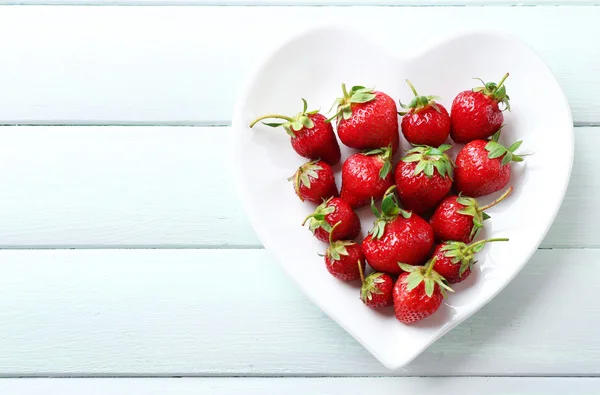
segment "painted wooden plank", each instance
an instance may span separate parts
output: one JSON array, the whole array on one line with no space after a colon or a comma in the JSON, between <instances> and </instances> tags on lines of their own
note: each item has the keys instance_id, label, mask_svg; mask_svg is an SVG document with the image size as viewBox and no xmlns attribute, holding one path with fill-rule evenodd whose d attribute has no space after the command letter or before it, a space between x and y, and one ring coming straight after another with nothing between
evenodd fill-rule
<instances>
[{"instance_id":1,"label":"painted wooden plank","mask_svg":"<svg viewBox=\"0 0 600 395\"><path fill-rule=\"evenodd\" d=\"M259 248L261 244L245 216L233 184L231 161L230 128L160 127L1 127L0 135L0 184L5 186L0 197L0 248L24 248L153 247L164 248L194 247ZM600 142L596 128L576 127L576 155L571 182L562 208L553 227L542 244L543 248L564 247L600 247L600 211L595 197L600 195L600 168L589 165L596 160L596 147Z\"/></svg>"},{"instance_id":2,"label":"painted wooden plank","mask_svg":"<svg viewBox=\"0 0 600 395\"><path fill-rule=\"evenodd\" d=\"M0 13L0 37L10 37L0 42L0 87L0 123L153 124L228 124L236 96L251 67L272 47L309 26L343 22L347 26L370 26L363 33L392 48L400 48L404 54L425 46L432 39L466 29L501 27L509 33L522 38L546 59L566 91L572 107L575 122L579 124L600 124L600 97L596 93L599 76L594 67L600 62L600 49L595 42L600 33L600 7L288 7L72 7L32 6L28 7L4 7ZM417 39L408 39L412 32L422 31L424 25L428 32ZM330 103L320 103L325 109Z\"/></svg>"},{"instance_id":3,"label":"painted wooden plank","mask_svg":"<svg viewBox=\"0 0 600 395\"><path fill-rule=\"evenodd\" d=\"M414 377L392 378L377 377L367 378L349 378L345 377L331 378L224 378L185 378L89 379L8 379L0 380L0 392L8 394L37 395L57 394L66 395L79 395L84 393L88 395L156 395L173 394L182 395L205 394L221 395L232 394L257 395L261 394L318 395L361 395L375 390L378 395L395 395L402 393L429 395L436 395L442 392L447 395L501 395L516 393L534 395L587 395L596 394L600 384L600 378L558 378L492 377L481 378L471 377Z\"/></svg>"},{"instance_id":4,"label":"painted wooden plank","mask_svg":"<svg viewBox=\"0 0 600 395\"><path fill-rule=\"evenodd\" d=\"M307 300L284 275L265 250L32 250L26 251L1 251L0 304L0 375L74 376L99 375L267 375L271 376L384 375L391 374L347 334ZM600 344L596 325L600 321L599 282L582 280L596 278L600 273L600 249L560 250L539 250L514 281L492 302L433 346L404 370L394 373L401 375L599 375Z\"/></svg>"},{"instance_id":5,"label":"painted wooden plank","mask_svg":"<svg viewBox=\"0 0 600 395\"><path fill-rule=\"evenodd\" d=\"M0 247L84 247L136 246L181 247L197 245L212 246L258 245L257 241L237 199L230 172L229 128L210 129L179 127L0 127L0 183L7 186L0 196L0 229Z\"/></svg>"}]
</instances>

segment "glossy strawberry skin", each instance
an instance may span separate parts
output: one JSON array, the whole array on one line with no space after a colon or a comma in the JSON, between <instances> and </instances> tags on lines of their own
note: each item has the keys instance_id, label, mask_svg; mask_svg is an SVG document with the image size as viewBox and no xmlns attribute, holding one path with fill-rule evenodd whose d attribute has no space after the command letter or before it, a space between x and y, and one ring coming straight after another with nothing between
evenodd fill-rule
<instances>
[{"instance_id":1,"label":"glossy strawberry skin","mask_svg":"<svg viewBox=\"0 0 600 395\"><path fill-rule=\"evenodd\" d=\"M473 226L473 217L469 215L459 213L458 211L466 207L457 202L458 196L453 195L448 197L441 202L436 209L430 220L431 225L437 242L450 241L459 241L468 244L471 240L471 234Z\"/></svg>"},{"instance_id":2,"label":"glossy strawberry skin","mask_svg":"<svg viewBox=\"0 0 600 395\"><path fill-rule=\"evenodd\" d=\"M341 155L340 148L334 132L331 123L326 122L327 118L321 114L309 114L308 117L314 122L314 127L310 129L304 127L298 131L294 131L295 137L291 137L291 144L294 150L300 155L306 158L315 160L319 158L326 162L330 165L334 165L339 162Z\"/></svg>"},{"instance_id":3,"label":"glossy strawberry skin","mask_svg":"<svg viewBox=\"0 0 600 395\"><path fill-rule=\"evenodd\" d=\"M409 143L416 145L425 145L437 147L445 142L450 132L451 126L450 116L444 106L436 102L436 104L439 109L439 113L434 107L430 105L416 112L411 108L406 115L403 116L401 123L401 129L404 136Z\"/></svg>"},{"instance_id":4,"label":"glossy strawberry skin","mask_svg":"<svg viewBox=\"0 0 600 395\"><path fill-rule=\"evenodd\" d=\"M399 277L395 284L393 293L394 303L394 309L396 318L402 323L409 324L419 321L431 315L437 311L442 303L443 297L440 287L436 284L432 297L427 296L425 289L425 285L424 281L408 292L405 279L410 273L402 273Z\"/></svg>"},{"instance_id":5,"label":"glossy strawberry skin","mask_svg":"<svg viewBox=\"0 0 600 395\"><path fill-rule=\"evenodd\" d=\"M315 166L320 166L323 170L316 170L318 178L313 178L312 176L308 175L310 182L310 188L300 182L299 184L298 193L299 198L303 201L308 201L316 204L320 204L325 200L331 197L338 196L338 192L332 168L325 162L321 160L315 163Z\"/></svg>"},{"instance_id":6,"label":"glossy strawberry skin","mask_svg":"<svg viewBox=\"0 0 600 395\"><path fill-rule=\"evenodd\" d=\"M455 190L468 196L475 197L484 196L503 189L510 182L510 164L502 165L502 157L491 159L489 157L489 152L484 148L489 142L484 140L476 140L466 144L458 154L456 159L455 178Z\"/></svg>"},{"instance_id":7,"label":"glossy strawberry skin","mask_svg":"<svg viewBox=\"0 0 600 395\"><path fill-rule=\"evenodd\" d=\"M445 244L438 244L434 250L432 257L436 257L436 261L433 270L434 270L447 280L447 282L451 284L458 283L463 281L469 276L471 272L468 267L461 276L460 273L461 262L455 263L452 262L452 258L445 256L445 251L441 251Z\"/></svg>"},{"instance_id":8,"label":"glossy strawberry skin","mask_svg":"<svg viewBox=\"0 0 600 395\"><path fill-rule=\"evenodd\" d=\"M346 282L351 281L360 280L361 276L358 266L358 261L362 262L361 263L363 273L365 269L365 261L361 246L358 244L354 244L345 247L349 255L341 255L339 260L330 259L326 254L325 259L326 267L330 274L339 279Z\"/></svg>"},{"instance_id":9,"label":"glossy strawberry skin","mask_svg":"<svg viewBox=\"0 0 600 395\"><path fill-rule=\"evenodd\" d=\"M378 294L372 294L372 298L369 300L363 300L366 306L373 308L383 308L388 307L393 305L393 291L394 283L392 277L387 274L382 274L381 278L383 279L383 282L378 284L379 291L382 293Z\"/></svg>"},{"instance_id":10,"label":"glossy strawberry skin","mask_svg":"<svg viewBox=\"0 0 600 395\"><path fill-rule=\"evenodd\" d=\"M386 190L393 185L393 175L391 171L384 179L380 178L379 172L383 168L384 163L380 156L374 155L365 155L360 152L349 157L344 163L342 169L342 183L340 197L349 203L351 207L356 209L370 204L372 196L376 200L381 199Z\"/></svg>"},{"instance_id":11,"label":"glossy strawberry skin","mask_svg":"<svg viewBox=\"0 0 600 395\"><path fill-rule=\"evenodd\" d=\"M352 114L350 118L345 120L341 119L338 121L337 128L338 135L343 144L349 147L361 150L387 147L391 145L393 152L397 151L399 144L399 131L397 109L396 104L392 98L384 93L380 92L375 92L376 98L366 103L352 103L351 108Z\"/></svg>"},{"instance_id":12,"label":"glossy strawberry skin","mask_svg":"<svg viewBox=\"0 0 600 395\"><path fill-rule=\"evenodd\" d=\"M451 111L451 130L450 135L453 140L458 143L466 143L478 139L485 139L497 132L500 128L504 120L503 114L497 101L481 92L474 92L470 90L461 92L457 95L452 104Z\"/></svg>"},{"instance_id":13,"label":"glossy strawberry skin","mask_svg":"<svg viewBox=\"0 0 600 395\"><path fill-rule=\"evenodd\" d=\"M333 197L326 207L335 207L334 212L326 215L325 218L326 222L332 227L336 224L341 221L341 223L334 231L332 237L332 241L343 240L351 240L357 237L360 232L361 226L359 218L348 203L340 198ZM320 227L315 230L314 234L316 238L326 243L329 243L329 232Z\"/></svg>"},{"instance_id":14,"label":"glossy strawberry skin","mask_svg":"<svg viewBox=\"0 0 600 395\"><path fill-rule=\"evenodd\" d=\"M431 178L427 177L423 171L415 177L414 172L418 162L406 162L400 161L397 165L394 174L395 182L401 203L406 210L411 210L418 214L422 214L434 208L450 191L452 187L452 179L446 175L443 178L436 170Z\"/></svg>"},{"instance_id":15,"label":"glossy strawberry skin","mask_svg":"<svg viewBox=\"0 0 600 395\"><path fill-rule=\"evenodd\" d=\"M397 263L405 263L409 265L421 265L425 263L433 247L434 237L433 231L430 225L418 215L413 213L409 219L405 218L400 215L385 225L385 231L383 235L380 239L373 238L370 233L364 240L362 246L365 257L370 266L377 271L384 272L390 274L400 274L402 270Z\"/></svg>"}]
</instances>

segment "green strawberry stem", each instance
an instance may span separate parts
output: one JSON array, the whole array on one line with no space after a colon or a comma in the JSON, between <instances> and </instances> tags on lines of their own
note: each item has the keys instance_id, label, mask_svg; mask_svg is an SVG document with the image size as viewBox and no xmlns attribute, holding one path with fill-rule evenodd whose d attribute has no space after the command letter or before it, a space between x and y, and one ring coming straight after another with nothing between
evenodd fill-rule
<instances>
[{"instance_id":1,"label":"green strawberry stem","mask_svg":"<svg viewBox=\"0 0 600 395\"><path fill-rule=\"evenodd\" d=\"M406 81L409 86L415 97L418 97L418 94L416 90L410 81L407 79Z\"/></svg>"},{"instance_id":2,"label":"green strawberry stem","mask_svg":"<svg viewBox=\"0 0 600 395\"><path fill-rule=\"evenodd\" d=\"M361 281L361 284L364 283L365 280L363 271L360 259L357 261L358 265L359 273Z\"/></svg>"},{"instance_id":3,"label":"green strawberry stem","mask_svg":"<svg viewBox=\"0 0 600 395\"><path fill-rule=\"evenodd\" d=\"M497 90L504 84L505 80L509 77L509 73L507 72L502 78L497 85L496 90Z\"/></svg>"},{"instance_id":4,"label":"green strawberry stem","mask_svg":"<svg viewBox=\"0 0 600 395\"><path fill-rule=\"evenodd\" d=\"M344 98L348 98L349 96L345 83L342 83L342 89Z\"/></svg>"},{"instance_id":5,"label":"green strawberry stem","mask_svg":"<svg viewBox=\"0 0 600 395\"><path fill-rule=\"evenodd\" d=\"M387 189L383 196L383 198L384 198L395 191L396 187L396 185L393 185Z\"/></svg>"},{"instance_id":6,"label":"green strawberry stem","mask_svg":"<svg viewBox=\"0 0 600 395\"><path fill-rule=\"evenodd\" d=\"M317 214L314 213L309 214L307 217L305 217L302 223L302 225L303 227L310 218L315 218L313 217Z\"/></svg>"},{"instance_id":7,"label":"green strawberry stem","mask_svg":"<svg viewBox=\"0 0 600 395\"><path fill-rule=\"evenodd\" d=\"M425 277L429 277L432 271L436 261L437 257L435 257L429 261L429 265L427 268L425 275Z\"/></svg>"},{"instance_id":8,"label":"green strawberry stem","mask_svg":"<svg viewBox=\"0 0 600 395\"><path fill-rule=\"evenodd\" d=\"M329 234L329 241L330 245L333 244L332 236L336 227L342 223L342 221L338 221L331 229L330 233Z\"/></svg>"},{"instance_id":9,"label":"green strawberry stem","mask_svg":"<svg viewBox=\"0 0 600 395\"><path fill-rule=\"evenodd\" d=\"M478 212L482 212L494 206L503 200L511 194L513 190L513 189L512 185L508 190L503 193L500 197L491 203L487 205L479 207L477 210Z\"/></svg>"},{"instance_id":10,"label":"green strawberry stem","mask_svg":"<svg viewBox=\"0 0 600 395\"><path fill-rule=\"evenodd\" d=\"M509 239L507 238L492 238L488 239L482 240L476 242L469 245L467 249L470 250L479 245L484 244L490 242L509 241Z\"/></svg>"},{"instance_id":11,"label":"green strawberry stem","mask_svg":"<svg viewBox=\"0 0 600 395\"><path fill-rule=\"evenodd\" d=\"M276 114L267 114L258 118L251 122L252 123L248 126L251 128L257 123L262 120L270 118L279 119L285 120L292 123L294 122L294 119L290 117L282 115Z\"/></svg>"}]
</instances>

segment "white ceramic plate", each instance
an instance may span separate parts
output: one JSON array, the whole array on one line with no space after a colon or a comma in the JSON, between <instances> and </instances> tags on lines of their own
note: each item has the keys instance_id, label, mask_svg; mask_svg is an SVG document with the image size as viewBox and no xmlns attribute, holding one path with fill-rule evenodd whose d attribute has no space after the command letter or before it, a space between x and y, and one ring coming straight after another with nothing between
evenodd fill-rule
<instances>
[{"instance_id":1,"label":"white ceramic plate","mask_svg":"<svg viewBox=\"0 0 600 395\"><path fill-rule=\"evenodd\" d=\"M551 225L560 206L568 184L573 156L573 125L568 103L554 76L541 59L526 45L514 38L499 33L473 32L440 42L409 58L399 44L395 54L362 37L359 33L335 28L318 28L306 32L292 39L271 54L250 78L238 101L234 116L236 182L245 208L260 239L309 298L355 338L389 369L396 369L408 363L435 341L484 306L514 278L534 253ZM442 96L441 102L450 110L451 101L457 93L478 85L472 77L480 77L487 81L497 81L507 70L511 74L506 84L513 112L505 112L505 125L501 142L510 143L519 139L524 141L519 152L534 152L521 164L512 164L512 184L516 190L509 199L488 211L492 218L487 221L480 237L509 237L511 242L490 244L478 255L479 263L468 280L458 285L437 313L419 323L409 326L397 322L391 308L383 312L374 311L361 303L357 286L338 281L327 272L322 258L316 254L325 252L326 245L315 239L307 228L301 226L302 219L314 210L314 205L300 202L287 179L305 160L292 150L288 135L282 130L260 125L251 130L248 126L251 120L265 113L295 114L301 110L301 97L307 98L310 109L320 108L326 111L341 91L340 84L371 86L405 102L413 98L404 80L409 78L421 94ZM365 237L373 222L369 208L359 210ZM354 151L342 146L342 159ZM485 204L499 195L495 194L479 200ZM335 168L339 185L340 164ZM402 139L402 148L407 150L407 142Z\"/></svg>"}]
</instances>

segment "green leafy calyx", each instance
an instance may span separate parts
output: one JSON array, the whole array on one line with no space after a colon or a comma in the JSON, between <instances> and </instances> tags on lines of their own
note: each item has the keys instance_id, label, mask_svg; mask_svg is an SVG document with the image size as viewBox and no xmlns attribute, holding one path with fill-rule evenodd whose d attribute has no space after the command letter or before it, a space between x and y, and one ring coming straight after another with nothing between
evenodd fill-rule
<instances>
[{"instance_id":1,"label":"green leafy calyx","mask_svg":"<svg viewBox=\"0 0 600 395\"><path fill-rule=\"evenodd\" d=\"M303 202L304 200L300 193L300 186L303 185L310 190L311 186L311 177L313 180L319 178L318 171L323 170L323 167L317 164L321 160L316 160L307 163L299 167L295 174L287 179L294 183L294 188L296 193Z\"/></svg>"},{"instance_id":2,"label":"green leafy calyx","mask_svg":"<svg viewBox=\"0 0 600 395\"><path fill-rule=\"evenodd\" d=\"M463 208L457 211L459 214L468 215L473 217L473 226L470 235L471 240L476 237L483 226L483 221L491 218L484 211L494 206L503 200L512 193L514 187L509 187L500 197L489 204L484 206L479 206L478 202L473 198L465 197L460 194L456 200L457 203L461 204Z\"/></svg>"},{"instance_id":3,"label":"green leafy calyx","mask_svg":"<svg viewBox=\"0 0 600 395\"><path fill-rule=\"evenodd\" d=\"M392 169L392 150L390 145L390 147L371 150L366 151L362 152L363 155L372 156L376 155L380 158L383 163L381 170L379 172L379 177L384 180L390 173Z\"/></svg>"},{"instance_id":4,"label":"green leafy calyx","mask_svg":"<svg viewBox=\"0 0 600 395\"><path fill-rule=\"evenodd\" d=\"M518 155L514 153L521 145L523 141L518 141L512 144L507 148L502 145L498 142L500 135L500 130L495 133L485 147L488 152L488 157L491 159L499 158L502 157L501 165L503 166L508 164L511 162L522 162L523 160L522 155Z\"/></svg>"},{"instance_id":5,"label":"green leafy calyx","mask_svg":"<svg viewBox=\"0 0 600 395\"><path fill-rule=\"evenodd\" d=\"M444 256L450 258L453 264L460 264L459 276L461 276L465 273L467 269L471 270L476 262L474 261L474 257L477 252L481 251L487 242L508 241L508 238L495 238L478 241L468 245L462 242L450 241L445 242L440 249L444 252Z\"/></svg>"},{"instance_id":6,"label":"green leafy calyx","mask_svg":"<svg viewBox=\"0 0 600 395\"><path fill-rule=\"evenodd\" d=\"M478 78L477 79L482 82L483 86L473 88L473 92L480 92L490 97L499 103L504 105L505 109L510 110L509 97L506 92L506 88L504 84L505 80L509 77L509 73L506 73L498 83L492 82L487 83L482 80Z\"/></svg>"},{"instance_id":7,"label":"green leafy calyx","mask_svg":"<svg viewBox=\"0 0 600 395\"><path fill-rule=\"evenodd\" d=\"M430 106L434 108L439 114L441 111L435 100L440 98L436 96L419 96L416 90L409 80L406 81L415 96L407 106L400 101L399 103L401 107L407 111L398 112L399 115L405 115L412 110L412 113L417 113L423 109Z\"/></svg>"},{"instance_id":8,"label":"green leafy calyx","mask_svg":"<svg viewBox=\"0 0 600 395\"><path fill-rule=\"evenodd\" d=\"M332 261L336 261L340 260L342 256L348 256L349 254L346 247L356 244L352 241L344 240L334 241L332 240L332 236L335 230L341 223L341 220L333 226L329 232L329 241L330 245L326 251L326 256Z\"/></svg>"},{"instance_id":9,"label":"green leafy calyx","mask_svg":"<svg viewBox=\"0 0 600 395\"><path fill-rule=\"evenodd\" d=\"M292 138L296 137L295 132L299 131L304 128L311 129L314 127L314 123L310 117L310 115L318 114L319 110L307 111L308 106L306 100L302 98L303 104L303 110L292 118L284 115L274 114L266 114L254 120L250 125L251 129L256 123L265 119L280 119L285 122L262 122L264 125L272 127L283 127Z\"/></svg>"},{"instance_id":10,"label":"green leafy calyx","mask_svg":"<svg viewBox=\"0 0 600 395\"><path fill-rule=\"evenodd\" d=\"M349 254L346 248L348 246L354 245L355 243L351 241L343 241L339 240L341 241L336 241L330 244L326 251L327 257L332 261L339 261L342 256L348 256Z\"/></svg>"},{"instance_id":11,"label":"green leafy calyx","mask_svg":"<svg viewBox=\"0 0 600 395\"><path fill-rule=\"evenodd\" d=\"M335 207L329 205L332 198L329 198L316 208L314 212L305 218L302 226L309 222L309 229L314 233L318 228L322 228L326 231L332 233L332 226L326 221L325 217L331 213L335 212Z\"/></svg>"},{"instance_id":12,"label":"green leafy calyx","mask_svg":"<svg viewBox=\"0 0 600 395\"><path fill-rule=\"evenodd\" d=\"M407 151L407 155L401 160L407 163L418 162L415 169L414 174L416 176L423 173L429 178L433 176L436 169L442 178L448 176L451 180L453 176L454 163L445 152L452 147L448 143L435 148L427 146L418 146Z\"/></svg>"},{"instance_id":13,"label":"green leafy calyx","mask_svg":"<svg viewBox=\"0 0 600 395\"><path fill-rule=\"evenodd\" d=\"M407 290L410 291L414 289L423 282L425 288L425 292L428 297L432 297L435 291L435 285L439 286L440 291L445 298L447 292L445 291L454 292L444 277L443 277L433 269L437 258L435 257L427 262L425 266L415 266L399 263L400 268L404 271L410 274L404 278L403 281L407 286Z\"/></svg>"},{"instance_id":14,"label":"green leafy calyx","mask_svg":"<svg viewBox=\"0 0 600 395\"><path fill-rule=\"evenodd\" d=\"M344 83L342 85L343 96L335 100L332 106L332 110L336 106L336 114L328 119L329 122L335 118L339 121L343 119L346 120L350 118L352 114L351 105L357 103L365 103L374 100L376 96L374 89L361 86L353 86L349 92L348 92Z\"/></svg>"},{"instance_id":15,"label":"green leafy calyx","mask_svg":"<svg viewBox=\"0 0 600 395\"><path fill-rule=\"evenodd\" d=\"M361 289L360 297L363 302L371 301L374 295L384 294L379 285L385 283L384 273L374 272L365 278L362 284Z\"/></svg>"},{"instance_id":16,"label":"green leafy calyx","mask_svg":"<svg viewBox=\"0 0 600 395\"><path fill-rule=\"evenodd\" d=\"M371 207L372 211L376 218L373 228L369 232L374 239L379 239L384 236L386 224L394 220L400 215L407 219L411 217L412 212L408 212L400 208L397 198L394 192L396 186L392 186L385 192L381 205L381 211L377 208L373 199L372 198Z\"/></svg>"},{"instance_id":17,"label":"green leafy calyx","mask_svg":"<svg viewBox=\"0 0 600 395\"><path fill-rule=\"evenodd\" d=\"M466 197L461 195L455 200L464 207L457 211L459 214L468 215L473 217L473 226L471 230L470 236L469 236L471 240L476 237L479 232L483 226L483 221L490 217L484 218L484 214L480 208L478 202L474 198Z\"/></svg>"}]
</instances>

